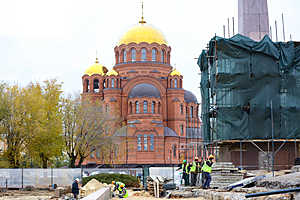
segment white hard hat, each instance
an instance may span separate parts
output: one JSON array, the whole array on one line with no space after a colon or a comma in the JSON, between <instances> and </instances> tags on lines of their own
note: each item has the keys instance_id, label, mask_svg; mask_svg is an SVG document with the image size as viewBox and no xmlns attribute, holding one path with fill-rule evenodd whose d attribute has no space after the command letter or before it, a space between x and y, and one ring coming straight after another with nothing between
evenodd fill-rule
<instances>
[{"instance_id":1,"label":"white hard hat","mask_svg":"<svg viewBox=\"0 0 300 200\"><path fill-rule=\"evenodd\" d=\"M76 178L75 181L79 182L79 178Z\"/></svg>"}]
</instances>

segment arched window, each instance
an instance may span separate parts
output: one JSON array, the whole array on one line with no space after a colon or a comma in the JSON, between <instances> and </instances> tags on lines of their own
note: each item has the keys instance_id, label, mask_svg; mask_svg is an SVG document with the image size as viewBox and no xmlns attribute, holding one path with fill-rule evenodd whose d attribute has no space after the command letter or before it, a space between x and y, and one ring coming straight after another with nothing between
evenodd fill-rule
<instances>
[{"instance_id":1,"label":"arched window","mask_svg":"<svg viewBox=\"0 0 300 200\"><path fill-rule=\"evenodd\" d=\"M120 87L119 86L119 79L116 79L116 88Z\"/></svg>"},{"instance_id":2,"label":"arched window","mask_svg":"<svg viewBox=\"0 0 300 200\"><path fill-rule=\"evenodd\" d=\"M147 101L144 101L143 104L143 113L147 113L148 111L148 105Z\"/></svg>"},{"instance_id":3,"label":"arched window","mask_svg":"<svg viewBox=\"0 0 300 200\"><path fill-rule=\"evenodd\" d=\"M164 63L165 61L165 51L163 49L161 52L161 62Z\"/></svg>"},{"instance_id":4,"label":"arched window","mask_svg":"<svg viewBox=\"0 0 300 200\"><path fill-rule=\"evenodd\" d=\"M154 136L152 133L150 136L150 151L154 151Z\"/></svg>"},{"instance_id":5,"label":"arched window","mask_svg":"<svg viewBox=\"0 0 300 200\"><path fill-rule=\"evenodd\" d=\"M110 105L106 104L105 111L108 112L109 112L109 106Z\"/></svg>"},{"instance_id":6,"label":"arched window","mask_svg":"<svg viewBox=\"0 0 300 200\"><path fill-rule=\"evenodd\" d=\"M153 48L152 51L152 61L156 61L157 59L157 50Z\"/></svg>"},{"instance_id":7,"label":"arched window","mask_svg":"<svg viewBox=\"0 0 300 200\"><path fill-rule=\"evenodd\" d=\"M129 113L132 114L132 102L130 102L129 107Z\"/></svg>"},{"instance_id":8,"label":"arched window","mask_svg":"<svg viewBox=\"0 0 300 200\"><path fill-rule=\"evenodd\" d=\"M94 92L99 92L99 80L98 79L94 79L93 86L93 88Z\"/></svg>"},{"instance_id":9,"label":"arched window","mask_svg":"<svg viewBox=\"0 0 300 200\"><path fill-rule=\"evenodd\" d=\"M158 106L158 112L160 115L161 111L161 103L159 101Z\"/></svg>"},{"instance_id":10,"label":"arched window","mask_svg":"<svg viewBox=\"0 0 300 200\"><path fill-rule=\"evenodd\" d=\"M106 82L107 81L103 80L103 88L106 88Z\"/></svg>"},{"instance_id":11,"label":"arched window","mask_svg":"<svg viewBox=\"0 0 300 200\"><path fill-rule=\"evenodd\" d=\"M144 151L148 151L148 136L146 135L144 135Z\"/></svg>"},{"instance_id":12,"label":"arched window","mask_svg":"<svg viewBox=\"0 0 300 200\"><path fill-rule=\"evenodd\" d=\"M142 144L141 139L142 135L137 135L137 150L140 151L142 150Z\"/></svg>"},{"instance_id":13,"label":"arched window","mask_svg":"<svg viewBox=\"0 0 300 200\"><path fill-rule=\"evenodd\" d=\"M115 86L115 79L113 77L111 80L111 87L114 88Z\"/></svg>"},{"instance_id":14,"label":"arched window","mask_svg":"<svg viewBox=\"0 0 300 200\"><path fill-rule=\"evenodd\" d=\"M133 47L131 50L131 60L132 62L136 61L136 51Z\"/></svg>"},{"instance_id":15,"label":"arched window","mask_svg":"<svg viewBox=\"0 0 300 200\"><path fill-rule=\"evenodd\" d=\"M126 50L123 50L123 62L126 62L126 58L127 54L126 56Z\"/></svg>"},{"instance_id":16,"label":"arched window","mask_svg":"<svg viewBox=\"0 0 300 200\"><path fill-rule=\"evenodd\" d=\"M89 80L84 81L86 82L86 87L85 92L89 92L90 87L89 86Z\"/></svg>"},{"instance_id":17,"label":"arched window","mask_svg":"<svg viewBox=\"0 0 300 200\"><path fill-rule=\"evenodd\" d=\"M136 113L139 113L139 102L137 100L135 103Z\"/></svg>"},{"instance_id":18,"label":"arched window","mask_svg":"<svg viewBox=\"0 0 300 200\"><path fill-rule=\"evenodd\" d=\"M190 117L193 118L193 113L194 109L192 105L191 107L190 110L191 108L190 113Z\"/></svg>"},{"instance_id":19,"label":"arched window","mask_svg":"<svg viewBox=\"0 0 300 200\"><path fill-rule=\"evenodd\" d=\"M120 61L119 52L116 52L116 63L119 63Z\"/></svg>"},{"instance_id":20,"label":"arched window","mask_svg":"<svg viewBox=\"0 0 300 200\"><path fill-rule=\"evenodd\" d=\"M177 88L178 86L178 82L176 78L174 81L174 88Z\"/></svg>"},{"instance_id":21,"label":"arched window","mask_svg":"<svg viewBox=\"0 0 300 200\"><path fill-rule=\"evenodd\" d=\"M174 143L173 145L173 157L176 158L177 156L177 147Z\"/></svg>"},{"instance_id":22,"label":"arched window","mask_svg":"<svg viewBox=\"0 0 300 200\"><path fill-rule=\"evenodd\" d=\"M152 101L151 110L151 111L154 115L155 111L155 101Z\"/></svg>"},{"instance_id":23,"label":"arched window","mask_svg":"<svg viewBox=\"0 0 300 200\"><path fill-rule=\"evenodd\" d=\"M180 113L183 114L183 104L180 104Z\"/></svg>"},{"instance_id":24,"label":"arched window","mask_svg":"<svg viewBox=\"0 0 300 200\"><path fill-rule=\"evenodd\" d=\"M147 54L146 48L142 48L141 53L141 61L146 61L146 52Z\"/></svg>"},{"instance_id":25,"label":"arched window","mask_svg":"<svg viewBox=\"0 0 300 200\"><path fill-rule=\"evenodd\" d=\"M184 134L184 125L180 125L180 133L182 137Z\"/></svg>"}]
</instances>

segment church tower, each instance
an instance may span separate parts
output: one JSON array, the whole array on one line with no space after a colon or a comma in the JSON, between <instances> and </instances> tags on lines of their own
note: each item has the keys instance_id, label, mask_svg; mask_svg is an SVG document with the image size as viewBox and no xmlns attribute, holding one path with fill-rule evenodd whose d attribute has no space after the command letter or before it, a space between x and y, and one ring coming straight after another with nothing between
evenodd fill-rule
<instances>
[{"instance_id":1,"label":"church tower","mask_svg":"<svg viewBox=\"0 0 300 200\"><path fill-rule=\"evenodd\" d=\"M269 34L269 22L268 11L267 0L239 0L238 3L238 28L239 33L252 39L257 41L261 40L264 36L264 35Z\"/></svg>"}]
</instances>

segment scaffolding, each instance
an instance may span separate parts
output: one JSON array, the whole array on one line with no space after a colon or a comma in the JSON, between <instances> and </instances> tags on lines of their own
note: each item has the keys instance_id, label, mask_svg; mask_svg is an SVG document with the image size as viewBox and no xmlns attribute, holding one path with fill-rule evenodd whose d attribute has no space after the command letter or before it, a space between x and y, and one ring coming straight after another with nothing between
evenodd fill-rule
<instances>
[{"instance_id":1,"label":"scaffolding","mask_svg":"<svg viewBox=\"0 0 300 200\"><path fill-rule=\"evenodd\" d=\"M207 49L203 51L198 60L198 64L201 71L201 81L200 85L202 100L202 109L201 116L203 124L202 126L203 142L205 146L217 146L222 143L240 143L240 165L243 166L242 144L249 142L267 155L270 155L257 145L254 141L265 141L268 145L268 152L272 152L271 155L272 165L274 168L274 157L285 144L292 141L295 143L295 156L298 156L296 149L297 143L300 138L300 125L299 121L300 117L300 47L298 42L272 42L267 35L260 42L256 42L248 38L241 35L235 35L234 37L227 39L215 36L209 43ZM281 142L281 144L275 148L275 143Z\"/></svg>"}]
</instances>

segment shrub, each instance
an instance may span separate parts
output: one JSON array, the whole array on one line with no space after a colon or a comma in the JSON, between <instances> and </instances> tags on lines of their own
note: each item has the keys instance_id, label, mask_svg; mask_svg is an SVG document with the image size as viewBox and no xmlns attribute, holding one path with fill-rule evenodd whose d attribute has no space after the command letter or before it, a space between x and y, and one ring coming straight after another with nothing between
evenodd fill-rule
<instances>
[{"instance_id":1,"label":"shrub","mask_svg":"<svg viewBox=\"0 0 300 200\"><path fill-rule=\"evenodd\" d=\"M111 184L112 181L119 181L125 184L127 188L128 187L139 187L139 182L137 178L137 177L129 175L123 174L114 174L102 173L100 174L99 174L87 177L84 177L82 181L83 186L92 179L94 178L100 182L103 183Z\"/></svg>"}]
</instances>

